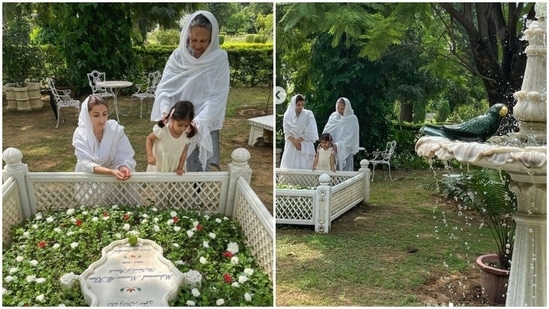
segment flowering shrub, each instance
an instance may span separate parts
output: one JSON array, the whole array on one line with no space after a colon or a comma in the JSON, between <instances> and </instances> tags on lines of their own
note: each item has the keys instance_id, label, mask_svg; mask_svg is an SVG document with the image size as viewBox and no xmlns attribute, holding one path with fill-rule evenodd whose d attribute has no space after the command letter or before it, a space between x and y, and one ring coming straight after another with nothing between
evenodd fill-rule
<instances>
[{"instance_id":1,"label":"flowering shrub","mask_svg":"<svg viewBox=\"0 0 549 309\"><path fill-rule=\"evenodd\" d=\"M138 234L140 238L153 240L163 248L164 254L183 273L193 270L199 271L203 279L201 287L190 289L181 288L178 297L169 305L178 306L273 306L272 284L267 275L260 267L244 242L245 238L238 223L220 214L209 215L186 211L161 211L153 207L129 208L114 206L110 208L80 208L63 211L37 213L34 218L14 230L11 245L3 251L2 306L9 306L86 306L79 284L65 291L61 281L70 281L74 274L82 274L90 265L101 257L101 250L113 241L125 238L129 235Z\"/></svg>"}]
</instances>

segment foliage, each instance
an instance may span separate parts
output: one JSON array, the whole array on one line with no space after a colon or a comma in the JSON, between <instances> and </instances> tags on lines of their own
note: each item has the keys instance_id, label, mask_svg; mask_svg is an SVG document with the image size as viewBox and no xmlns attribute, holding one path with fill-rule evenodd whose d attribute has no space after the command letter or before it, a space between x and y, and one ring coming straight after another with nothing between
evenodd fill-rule
<instances>
[{"instance_id":1,"label":"foliage","mask_svg":"<svg viewBox=\"0 0 549 309\"><path fill-rule=\"evenodd\" d=\"M159 45L177 45L179 44L180 36L180 31L173 29L167 29L169 30L160 31L158 32L156 37Z\"/></svg>"},{"instance_id":2,"label":"foliage","mask_svg":"<svg viewBox=\"0 0 549 309\"><path fill-rule=\"evenodd\" d=\"M448 102L448 100L440 100L438 103L438 107L437 112L435 117L435 121L439 123L446 121L450 114L450 106Z\"/></svg>"},{"instance_id":3,"label":"foliage","mask_svg":"<svg viewBox=\"0 0 549 309\"><path fill-rule=\"evenodd\" d=\"M28 79L36 80L36 78L42 76L41 70L42 54L39 48L30 44L30 24L22 15L18 14L16 18L11 22L6 24L6 29L2 33L2 70L4 82L14 83L19 87L23 87Z\"/></svg>"},{"instance_id":4,"label":"foliage","mask_svg":"<svg viewBox=\"0 0 549 309\"><path fill-rule=\"evenodd\" d=\"M481 217L484 223L490 231L496 244L497 253L499 260L499 267L503 269L509 270L511 266L512 254L515 231L515 223L512 217L517 208L517 197L509 188L510 178L509 174L504 171L499 171L492 169L483 168L473 170L466 174L463 174L458 177L443 177L443 179L424 186L425 189L435 190L447 197L458 201L462 210L473 210Z\"/></svg>"},{"instance_id":5,"label":"foliage","mask_svg":"<svg viewBox=\"0 0 549 309\"><path fill-rule=\"evenodd\" d=\"M153 240L163 248L163 255L183 273L193 269L201 273L203 278L202 286L196 291L181 289L172 305L183 306L194 304L200 306L213 306L222 303L228 306L273 306L272 284L250 251L245 245L245 237L238 223L220 214L207 215L191 211L159 210L154 207L122 207L114 206L110 208L89 208L83 207L61 211L46 211L36 214L34 218L15 228L13 241L9 249L4 248L2 261L3 275L3 306L25 306L29 305L52 306L86 306L79 287L63 292L59 278L68 273L82 274L90 265L101 257L101 249L113 241L125 238L128 232L137 233L140 238Z\"/></svg>"}]
</instances>

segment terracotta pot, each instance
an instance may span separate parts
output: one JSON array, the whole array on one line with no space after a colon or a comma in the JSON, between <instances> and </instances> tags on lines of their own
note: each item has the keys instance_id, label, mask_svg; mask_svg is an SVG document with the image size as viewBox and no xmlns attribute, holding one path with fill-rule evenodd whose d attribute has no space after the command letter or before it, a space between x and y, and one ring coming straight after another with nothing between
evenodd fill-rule
<instances>
[{"instance_id":1,"label":"terracotta pot","mask_svg":"<svg viewBox=\"0 0 549 309\"><path fill-rule=\"evenodd\" d=\"M486 254L478 257L476 261L481 271L481 286L484 297L493 304L498 305L505 305L508 286L508 282L510 271L490 266L499 264L499 262L497 254Z\"/></svg>"}]
</instances>

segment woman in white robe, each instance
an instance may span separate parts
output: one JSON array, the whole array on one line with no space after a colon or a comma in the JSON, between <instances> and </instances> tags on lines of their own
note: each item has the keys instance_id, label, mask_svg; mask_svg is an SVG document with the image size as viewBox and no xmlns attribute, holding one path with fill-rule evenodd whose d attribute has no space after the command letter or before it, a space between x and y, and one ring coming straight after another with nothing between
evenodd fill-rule
<instances>
[{"instance_id":1,"label":"woman in white robe","mask_svg":"<svg viewBox=\"0 0 549 309\"><path fill-rule=\"evenodd\" d=\"M195 109L195 117L193 123L198 131L197 138L193 140L189 146L190 154L187 159L187 171L192 172L208 170L209 166L213 165L219 168L219 131L222 127L224 121L230 81L228 57L226 51L221 49L219 43L219 27L216 18L209 11L197 11L191 15L181 32L179 46L174 50L165 66L162 78L157 87L155 94L155 100L151 114L151 121L157 121L163 119L174 104L179 101L192 101Z\"/></svg>"},{"instance_id":2,"label":"woman in white robe","mask_svg":"<svg viewBox=\"0 0 549 309\"><path fill-rule=\"evenodd\" d=\"M74 172L111 175L117 179L124 181L129 179L135 170L136 164L134 158L134 151L124 131L124 127L114 120L108 120L108 105L104 98L95 95L91 95L82 103L78 121L78 125L73 134L73 144L77 161ZM135 192L131 192L125 187L120 189L117 185L93 183L89 185L76 185L77 199L83 204L99 204L120 202L125 204L136 205L140 204Z\"/></svg>"},{"instance_id":3,"label":"woman in white robe","mask_svg":"<svg viewBox=\"0 0 549 309\"><path fill-rule=\"evenodd\" d=\"M337 154L337 170L342 171L354 171L354 155L359 151L359 127L358 120L352 108L350 101L346 97L341 97L336 102L336 111L331 114L327 123L324 128L323 133L329 133L333 139Z\"/></svg>"},{"instance_id":4,"label":"woman in white robe","mask_svg":"<svg viewBox=\"0 0 549 309\"><path fill-rule=\"evenodd\" d=\"M314 115L310 110L304 109L305 100L302 95L298 94L293 96L283 118L283 128L285 139L285 144L281 160L280 167L290 169L312 169L315 153L314 143L318 138L318 132L316 122Z\"/></svg>"}]
</instances>

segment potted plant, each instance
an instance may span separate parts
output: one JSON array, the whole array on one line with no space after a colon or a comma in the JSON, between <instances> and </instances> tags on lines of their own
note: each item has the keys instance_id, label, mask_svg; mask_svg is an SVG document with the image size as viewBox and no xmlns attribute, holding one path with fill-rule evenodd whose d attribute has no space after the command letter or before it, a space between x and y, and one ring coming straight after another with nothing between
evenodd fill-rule
<instances>
[{"instance_id":1,"label":"potted plant","mask_svg":"<svg viewBox=\"0 0 549 309\"><path fill-rule=\"evenodd\" d=\"M21 15L17 15L12 21L6 23L6 28L3 32L3 40L2 44L3 58L3 77L9 83L13 84L13 89L17 103L17 110L24 111L31 110L30 99L28 92L28 85L26 81L38 72L41 63L40 58L41 54L39 48L30 45L30 24Z\"/></svg>"},{"instance_id":2,"label":"potted plant","mask_svg":"<svg viewBox=\"0 0 549 309\"><path fill-rule=\"evenodd\" d=\"M509 189L510 177L508 173L491 169L482 168L472 170L466 174L455 177L445 177L436 184L430 184L426 188L435 189L446 196L455 200L463 206L476 212L482 219L483 223L490 231L496 244L496 249L495 253L484 254L478 257L476 262L481 270L481 285L483 293L487 300L495 304L505 304L508 280L512 257L516 225L512 215L517 210L517 199L515 194Z\"/></svg>"}]
</instances>

